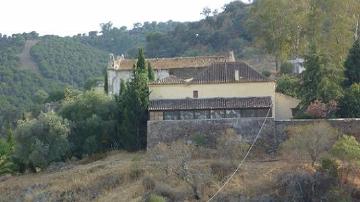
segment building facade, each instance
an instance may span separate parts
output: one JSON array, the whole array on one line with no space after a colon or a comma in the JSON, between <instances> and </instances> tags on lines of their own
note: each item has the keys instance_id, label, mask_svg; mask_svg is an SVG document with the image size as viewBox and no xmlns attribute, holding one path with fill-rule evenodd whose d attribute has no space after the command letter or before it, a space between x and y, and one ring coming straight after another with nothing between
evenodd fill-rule
<instances>
[{"instance_id":1,"label":"building facade","mask_svg":"<svg viewBox=\"0 0 360 202\"><path fill-rule=\"evenodd\" d=\"M156 80L162 79L166 78L170 76L175 76L178 78L189 78L203 70L208 66L214 63L225 62L234 62L235 60L233 51L224 55L214 56L183 57L167 58L152 58L147 60L151 65L154 71ZM115 59L114 55L110 55L107 71L108 86L108 90L109 94L114 95L118 94L120 91L120 86L121 80L128 81L132 76L133 67L136 63L136 60L124 58L123 56L119 56Z\"/></svg>"},{"instance_id":2,"label":"building facade","mask_svg":"<svg viewBox=\"0 0 360 202\"><path fill-rule=\"evenodd\" d=\"M223 62L210 65L193 77L185 79L170 76L153 82L149 85L150 93L150 104L149 109L150 121L173 120L215 119L230 118L261 117L275 117L275 82L266 78L243 62Z\"/></svg>"}]
</instances>

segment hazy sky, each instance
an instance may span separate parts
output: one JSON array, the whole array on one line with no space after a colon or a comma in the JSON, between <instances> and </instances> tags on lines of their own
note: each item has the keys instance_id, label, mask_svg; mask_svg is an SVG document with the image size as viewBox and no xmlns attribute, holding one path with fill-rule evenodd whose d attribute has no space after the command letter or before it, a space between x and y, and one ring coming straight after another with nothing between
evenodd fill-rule
<instances>
[{"instance_id":1,"label":"hazy sky","mask_svg":"<svg viewBox=\"0 0 360 202\"><path fill-rule=\"evenodd\" d=\"M130 29L135 22L154 21L166 21L170 20L179 21L193 21L201 19L200 13L204 7L221 10L224 4L234 1L235 0L2 0L0 12L0 33L7 34L35 31L42 35L47 34L54 34L64 36L68 35L72 36L78 33L86 33L93 30L100 30L99 24L110 21L117 27L125 25Z\"/></svg>"}]
</instances>

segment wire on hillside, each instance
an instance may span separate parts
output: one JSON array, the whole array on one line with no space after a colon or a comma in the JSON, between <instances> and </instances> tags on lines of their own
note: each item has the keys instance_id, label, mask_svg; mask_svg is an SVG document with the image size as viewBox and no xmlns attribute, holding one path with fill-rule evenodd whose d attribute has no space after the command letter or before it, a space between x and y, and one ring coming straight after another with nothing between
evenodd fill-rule
<instances>
[{"instance_id":1,"label":"wire on hillside","mask_svg":"<svg viewBox=\"0 0 360 202\"><path fill-rule=\"evenodd\" d=\"M231 180L239 170L240 169L247 158L255 144L260 136L261 133L269 116L269 114L272 109L272 104L271 104L264 121L263 122L260 129L255 138L252 144L249 148L243 159L241 161L235 170L230 176L218 190L207 202L209 202L213 200L225 187Z\"/></svg>"}]
</instances>

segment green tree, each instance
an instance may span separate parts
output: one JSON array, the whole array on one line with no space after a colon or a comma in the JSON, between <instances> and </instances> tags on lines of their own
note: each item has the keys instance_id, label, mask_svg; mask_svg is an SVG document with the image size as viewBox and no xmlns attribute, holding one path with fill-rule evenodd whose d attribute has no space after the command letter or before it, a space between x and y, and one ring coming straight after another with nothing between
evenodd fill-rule
<instances>
[{"instance_id":1,"label":"green tree","mask_svg":"<svg viewBox=\"0 0 360 202\"><path fill-rule=\"evenodd\" d=\"M137 70L144 70L146 69L145 58L144 54L143 49L139 49L137 60L136 67Z\"/></svg>"},{"instance_id":2,"label":"green tree","mask_svg":"<svg viewBox=\"0 0 360 202\"><path fill-rule=\"evenodd\" d=\"M319 84L321 81L322 76L321 71L322 60L317 51L315 46L313 46L310 51L310 52L306 57L304 67L305 65L305 70L303 75L302 84L300 90L301 95L302 99L302 106L303 106L307 107L310 103L317 99L318 99L318 94Z\"/></svg>"},{"instance_id":3,"label":"green tree","mask_svg":"<svg viewBox=\"0 0 360 202\"><path fill-rule=\"evenodd\" d=\"M301 101L300 106L303 111L310 105L310 103L316 100L320 100L324 103L328 103L331 101L338 101L341 97L343 93L341 86L342 78L341 69L337 68L332 64L329 61L328 57L319 53L317 49L316 45L312 44L309 54L305 58L305 70L302 77L302 84L300 90Z\"/></svg>"},{"instance_id":4,"label":"green tree","mask_svg":"<svg viewBox=\"0 0 360 202\"><path fill-rule=\"evenodd\" d=\"M278 92L294 97L299 97L299 93L300 79L294 76L288 75L283 75L277 80L276 85L276 92Z\"/></svg>"},{"instance_id":5,"label":"green tree","mask_svg":"<svg viewBox=\"0 0 360 202\"><path fill-rule=\"evenodd\" d=\"M348 118L359 118L360 116L360 83L356 83L358 84L353 84L350 88L346 90L344 96L341 100L339 105L340 107L339 114L341 117Z\"/></svg>"},{"instance_id":6,"label":"green tree","mask_svg":"<svg viewBox=\"0 0 360 202\"><path fill-rule=\"evenodd\" d=\"M15 159L26 167L36 171L36 168L45 168L50 162L63 161L69 154L69 144L67 140L67 137L70 131L68 120L65 120L53 113L43 113L36 119L25 121L20 121L15 131L15 136L16 144L14 156Z\"/></svg>"},{"instance_id":7,"label":"green tree","mask_svg":"<svg viewBox=\"0 0 360 202\"><path fill-rule=\"evenodd\" d=\"M333 146L331 150L331 154L335 157L342 161L343 165L346 170L342 170L341 176L345 181L345 183L348 179L348 176L350 172L354 171L354 167L355 168L360 165L360 143L352 136L343 135Z\"/></svg>"},{"instance_id":8,"label":"green tree","mask_svg":"<svg viewBox=\"0 0 360 202\"><path fill-rule=\"evenodd\" d=\"M109 91L108 87L109 88L108 84L109 86L108 81L108 74L107 70L105 70L104 81L104 91L107 95Z\"/></svg>"},{"instance_id":9,"label":"green tree","mask_svg":"<svg viewBox=\"0 0 360 202\"><path fill-rule=\"evenodd\" d=\"M270 54L272 54L275 58L277 72L278 71L282 62L288 59L289 56L297 56L303 51L303 42L304 38L303 34L305 27L305 7L302 0L280 0L276 1L270 0L262 0L260 1L256 1L252 7L251 14L249 21L249 27L251 31L255 36L255 41Z\"/></svg>"},{"instance_id":10,"label":"green tree","mask_svg":"<svg viewBox=\"0 0 360 202\"><path fill-rule=\"evenodd\" d=\"M150 62L148 62L148 69L147 67L148 71L148 77L149 81L154 81L155 79L155 75Z\"/></svg>"},{"instance_id":11,"label":"green tree","mask_svg":"<svg viewBox=\"0 0 360 202\"><path fill-rule=\"evenodd\" d=\"M14 171L14 163L13 163L11 158L13 154L15 145L14 136L13 132L12 131L10 127L7 131L7 137L6 141L2 139L0 139L0 176L4 174L11 173Z\"/></svg>"},{"instance_id":12,"label":"green tree","mask_svg":"<svg viewBox=\"0 0 360 202\"><path fill-rule=\"evenodd\" d=\"M59 114L71 122L71 130L68 139L71 145L72 154L78 157L81 157L86 154L92 154L95 152L100 152L109 150L111 148L119 148L119 138L116 132L117 109L115 101L110 97L101 92L91 91L87 91L78 95L77 95L71 99L66 99L60 109Z\"/></svg>"},{"instance_id":13,"label":"green tree","mask_svg":"<svg viewBox=\"0 0 360 202\"><path fill-rule=\"evenodd\" d=\"M139 49L137 66L133 69L133 77L127 84L122 96L118 99L118 103L122 114L120 122L120 127L121 133L124 138L122 138L122 144L126 149L131 150L137 150L142 149L146 147L146 125L148 117L147 113L149 92L147 84L148 84L148 72L145 66L145 60L142 49Z\"/></svg>"},{"instance_id":14,"label":"green tree","mask_svg":"<svg viewBox=\"0 0 360 202\"><path fill-rule=\"evenodd\" d=\"M345 84L348 86L350 86L355 83L360 83L360 40L358 39L353 45L353 46L350 50L346 61L345 62L345 78L346 76Z\"/></svg>"}]
</instances>

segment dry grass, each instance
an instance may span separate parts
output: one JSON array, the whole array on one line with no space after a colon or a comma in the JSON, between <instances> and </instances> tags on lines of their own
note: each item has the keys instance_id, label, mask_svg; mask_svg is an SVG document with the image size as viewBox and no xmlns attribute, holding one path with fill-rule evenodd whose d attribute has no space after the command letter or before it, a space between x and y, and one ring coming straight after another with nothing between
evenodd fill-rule
<instances>
[{"instance_id":1,"label":"dry grass","mask_svg":"<svg viewBox=\"0 0 360 202\"><path fill-rule=\"evenodd\" d=\"M138 178L132 177L133 167L134 163L133 158L144 154L140 153L133 154L122 152L111 153L103 159L86 164L79 164L67 169L56 172L48 173L31 174L12 177L4 181L0 182L0 201L13 201L17 200L24 201L48 201L88 201L92 200L101 201L119 201L115 198L121 196L120 201L128 201L135 200L142 195L142 186Z\"/></svg>"},{"instance_id":2,"label":"dry grass","mask_svg":"<svg viewBox=\"0 0 360 202\"><path fill-rule=\"evenodd\" d=\"M194 201L191 197L191 191L186 183L175 177L167 176L161 171L153 167L146 160L144 153L113 152L103 156L94 158L97 161L84 160L72 163L57 171L39 173L12 177L4 181L0 181L0 201L125 201L129 202L134 201L143 201L144 197L152 193L160 193L176 199ZM240 193L251 197L260 194L273 192L273 183L279 173L288 170L293 170L297 168L305 169L298 163L290 163L286 161L260 162L251 161L246 163L244 167L238 173L224 190L224 193ZM226 178L222 179L217 179L214 174L210 181L200 187L200 191L202 192L203 200L209 198L221 185ZM210 170L212 164L216 163L221 164L218 159L197 159L190 162L191 166L201 171ZM155 183L149 190L143 182L151 178Z\"/></svg>"}]
</instances>

